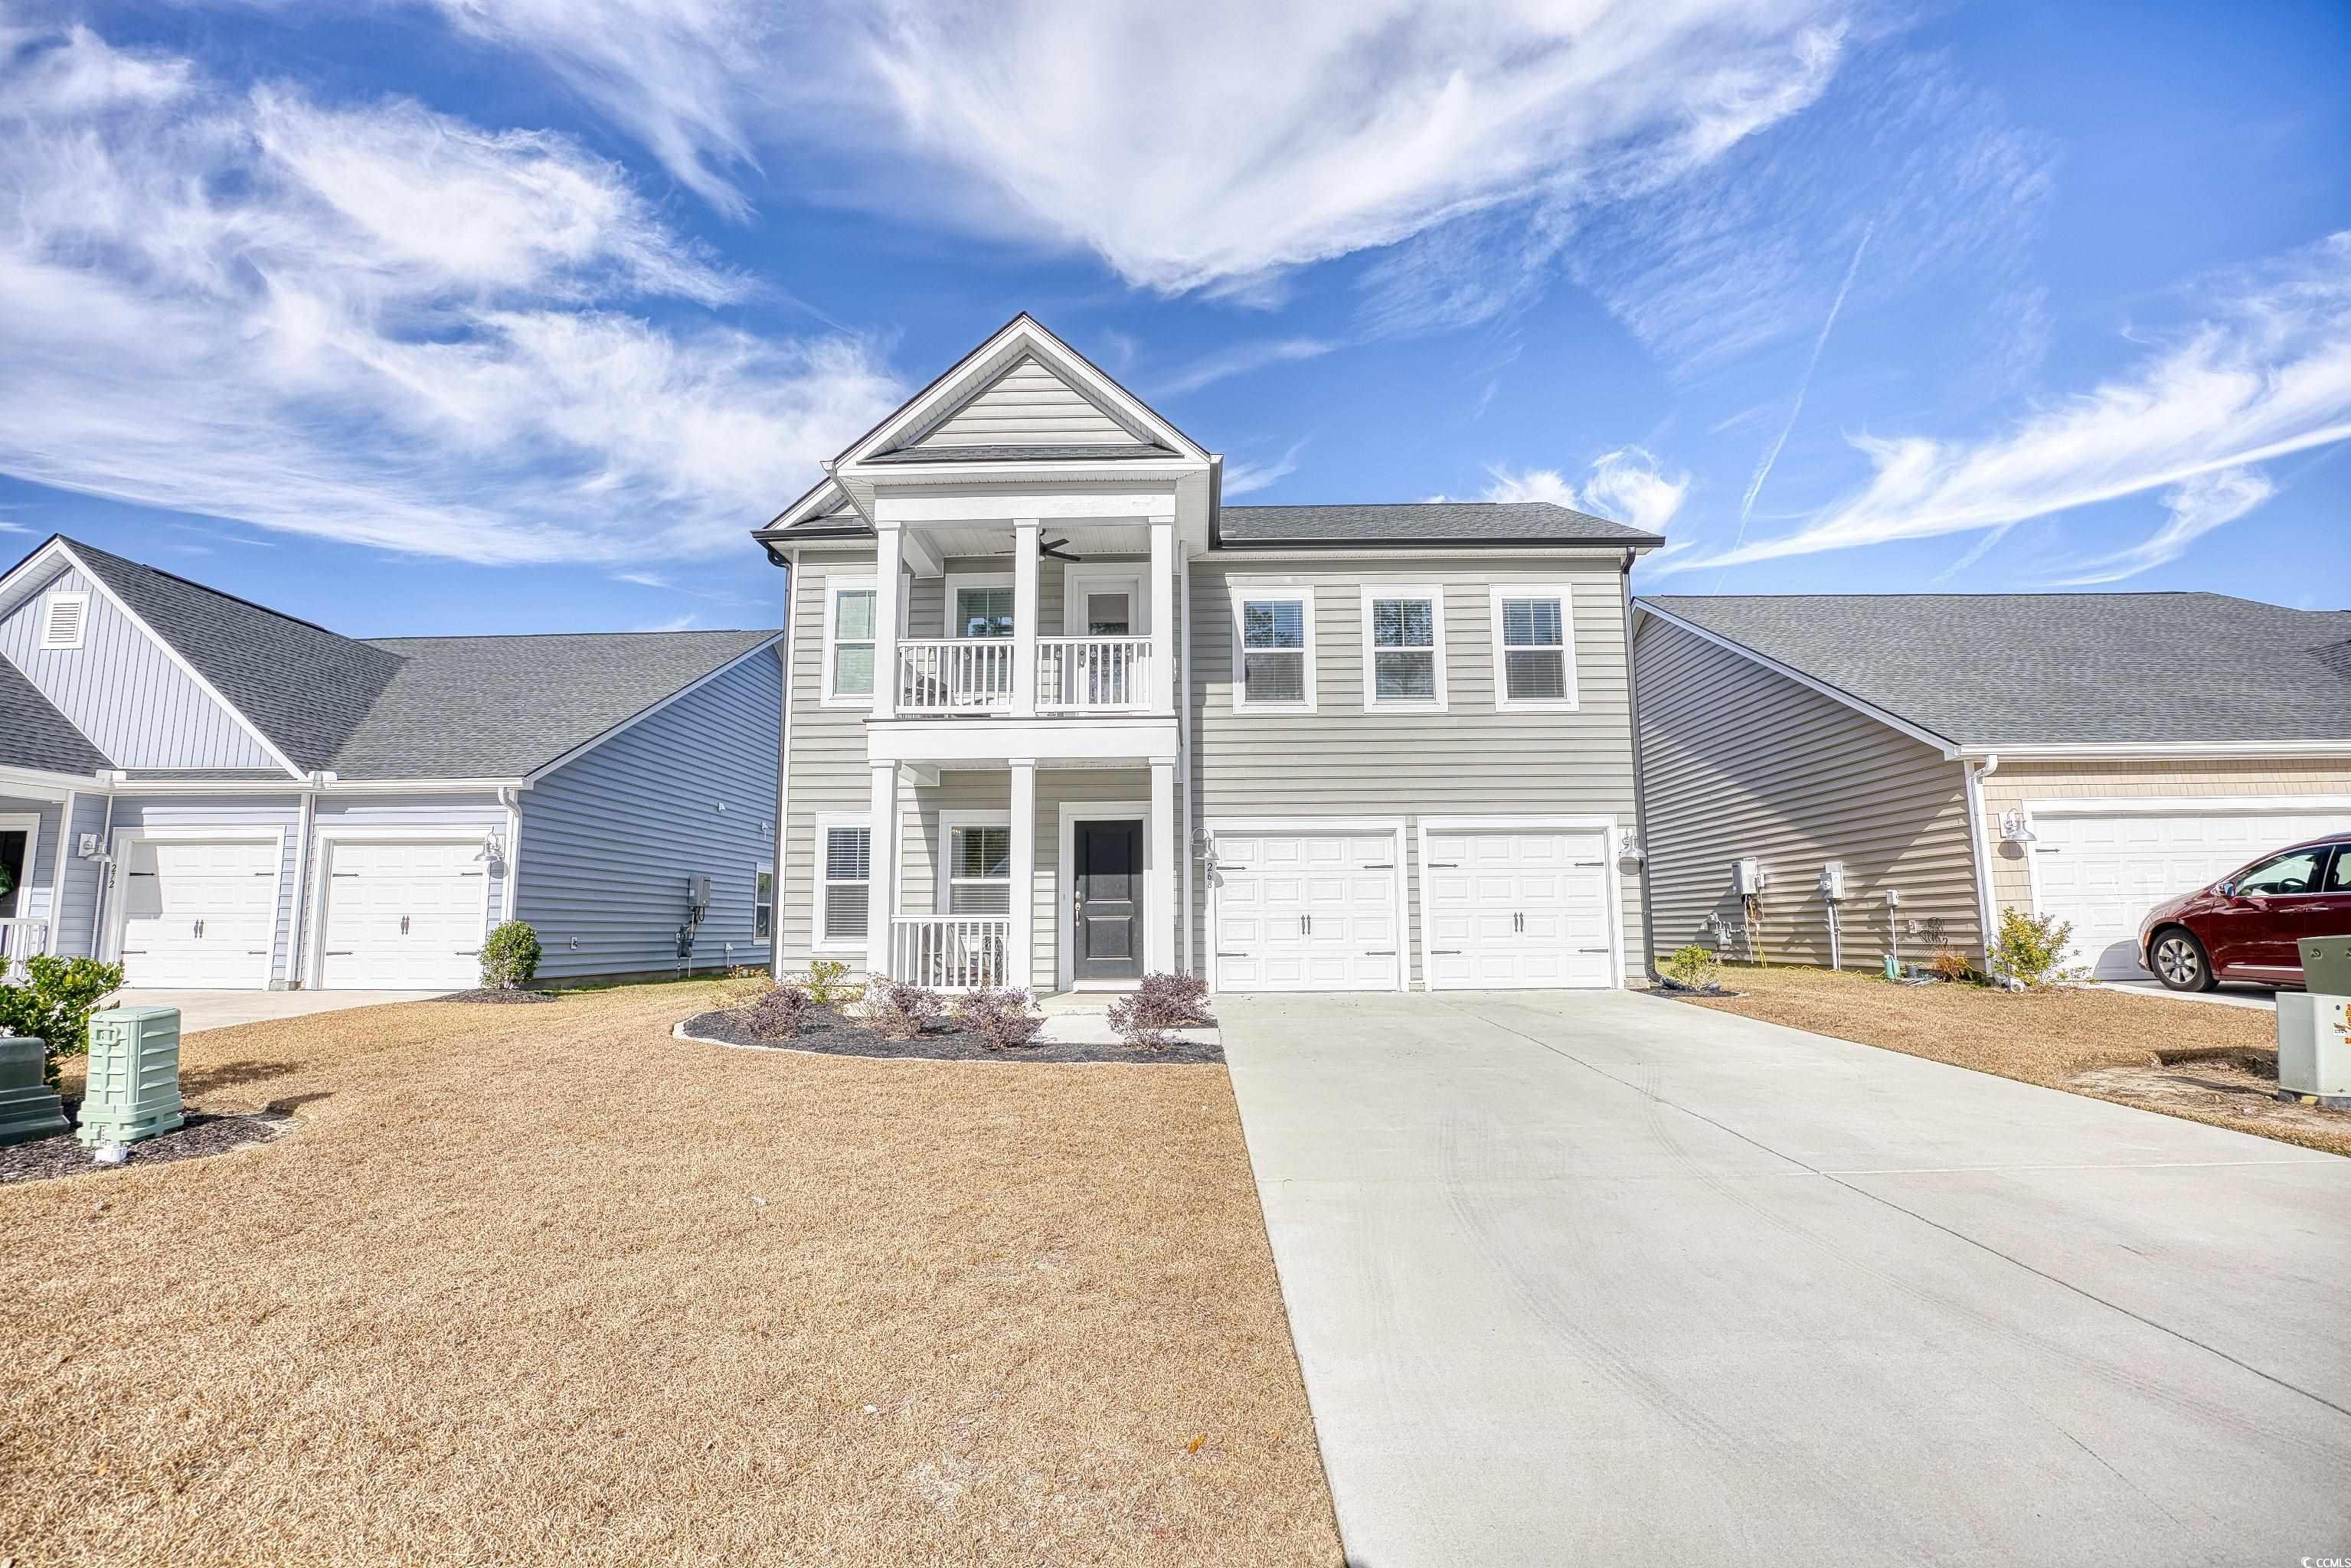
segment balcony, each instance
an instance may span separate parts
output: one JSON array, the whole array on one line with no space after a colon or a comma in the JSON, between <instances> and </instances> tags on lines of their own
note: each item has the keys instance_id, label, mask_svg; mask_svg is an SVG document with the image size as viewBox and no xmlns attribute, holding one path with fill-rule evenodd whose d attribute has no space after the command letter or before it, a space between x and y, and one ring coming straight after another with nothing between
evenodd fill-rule
<instances>
[{"instance_id":1,"label":"balcony","mask_svg":"<svg viewBox=\"0 0 2351 1568\"><path fill-rule=\"evenodd\" d=\"M1037 705L1040 712L1143 711L1150 708L1152 640L1146 637L1039 638L1037 644L1038 675Z\"/></svg>"},{"instance_id":2,"label":"balcony","mask_svg":"<svg viewBox=\"0 0 2351 1568\"><path fill-rule=\"evenodd\" d=\"M1016 711L1016 643L1008 638L900 641L895 712L904 716ZM1036 643L1036 712L1041 715L1100 712L1143 712L1151 709L1151 638L1130 637L1039 638Z\"/></svg>"},{"instance_id":3,"label":"balcony","mask_svg":"<svg viewBox=\"0 0 2351 1568\"><path fill-rule=\"evenodd\" d=\"M1009 712L1013 706L1014 643L1004 639L973 639L954 641L901 641L898 644L897 712L908 716L972 712Z\"/></svg>"}]
</instances>

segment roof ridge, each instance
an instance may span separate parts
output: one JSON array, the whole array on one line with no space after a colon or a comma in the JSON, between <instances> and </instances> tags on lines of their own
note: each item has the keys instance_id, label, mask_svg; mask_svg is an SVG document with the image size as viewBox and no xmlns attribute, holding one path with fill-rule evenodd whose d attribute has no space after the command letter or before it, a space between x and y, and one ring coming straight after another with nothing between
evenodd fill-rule
<instances>
[{"instance_id":1,"label":"roof ridge","mask_svg":"<svg viewBox=\"0 0 2351 1568\"><path fill-rule=\"evenodd\" d=\"M353 640L375 645L389 642L486 641L561 637L633 637L739 635L778 635L783 628L742 627L738 628L689 628L601 631L413 634L394 634Z\"/></svg>"},{"instance_id":2,"label":"roof ridge","mask_svg":"<svg viewBox=\"0 0 2351 1568\"><path fill-rule=\"evenodd\" d=\"M111 552L60 533L54 537L74 550L83 551L137 570L143 571L278 619L345 642L359 641L320 624L165 570Z\"/></svg>"}]
</instances>

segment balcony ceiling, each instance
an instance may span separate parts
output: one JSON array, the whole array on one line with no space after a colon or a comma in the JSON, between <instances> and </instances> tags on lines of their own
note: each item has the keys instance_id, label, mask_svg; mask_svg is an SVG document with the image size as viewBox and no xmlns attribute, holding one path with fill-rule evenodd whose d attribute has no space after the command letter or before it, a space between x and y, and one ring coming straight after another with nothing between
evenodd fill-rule
<instances>
[{"instance_id":1,"label":"balcony ceiling","mask_svg":"<svg viewBox=\"0 0 2351 1568\"><path fill-rule=\"evenodd\" d=\"M1066 554L1086 557L1148 556L1150 547L1148 525L1131 523L1067 523L1049 521L1040 527L1040 539L1069 541L1061 547ZM924 525L921 532L946 557L1010 556L1014 543L1014 529L1008 523L988 522L967 524Z\"/></svg>"}]
</instances>

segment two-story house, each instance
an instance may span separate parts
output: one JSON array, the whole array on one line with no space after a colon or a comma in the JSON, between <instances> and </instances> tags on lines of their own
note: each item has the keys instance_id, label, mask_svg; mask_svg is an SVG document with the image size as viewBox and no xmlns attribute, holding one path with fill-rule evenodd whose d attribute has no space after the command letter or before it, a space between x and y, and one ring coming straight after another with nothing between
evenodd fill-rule
<instances>
[{"instance_id":1,"label":"two-story house","mask_svg":"<svg viewBox=\"0 0 2351 1568\"><path fill-rule=\"evenodd\" d=\"M1195 971L1227 990L1616 986L1643 948L1626 628L1630 566L1660 538L1547 503L1226 507L1220 460L1023 314L837 456L821 480L754 536L791 575L778 967L822 959L944 988L1016 983L1046 991L1126 987L1146 971Z\"/></svg>"}]
</instances>

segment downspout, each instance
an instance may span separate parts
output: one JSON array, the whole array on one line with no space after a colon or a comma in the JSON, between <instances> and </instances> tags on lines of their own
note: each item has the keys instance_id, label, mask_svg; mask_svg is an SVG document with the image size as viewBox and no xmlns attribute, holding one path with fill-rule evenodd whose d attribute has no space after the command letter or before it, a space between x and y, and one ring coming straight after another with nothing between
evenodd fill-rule
<instances>
[{"instance_id":1,"label":"downspout","mask_svg":"<svg viewBox=\"0 0 2351 1568\"><path fill-rule=\"evenodd\" d=\"M1650 846L1646 828L1646 803L1639 726L1637 681L1635 674L1633 603L1630 578L1636 553L1628 548L1625 552L1621 568L1624 642L1628 700L1628 717L1636 836L1643 852L1640 863L1641 913L1644 973L1654 986L1663 979L1656 967L1653 916Z\"/></svg>"},{"instance_id":2,"label":"downspout","mask_svg":"<svg viewBox=\"0 0 2351 1568\"><path fill-rule=\"evenodd\" d=\"M1177 552L1176 612L1178 621L1171 644L1175 651L1178 780L1178 844L1181 908L1178 922L1178 969L1186 974L1197 973L1192 959L1194 894L1193 806L1188 716L1190 703L1189 653L1191 624L1189 611L1189 551L1179 542Z\"/></svg>"},{"instance_id":3,"label":"downspout","mask_svg":"<svg viewBox=\"0 0 2351 1568\"><path fill-rule=\"evenodd\" d=\"M1979 767L1962 763L1970 827L1970 841L1975 861L1980 947L1989 967L1992 942L1998 925L1991 878L1990 850L1982 782L1997 771L2001 762L1997 754L1988 754Z\"/></svg>"},{"instance_id":4,"label":"downspout","mask_svg":"<svg viewBox=\"0 0 2351 1568\"><path fill-rule=\"evenodd\" d=\"M784 973L785 862L792 714L790 692L793 604L797 591L799 552L795 549L780 560L770 549L769 563L786 571L787 580L783 596L782 639L777 643L776 653L779 667L780 715L775 811L771 867L770 977L780 985Z\"/></svg>"},{"instance_id":5,"label":"downspout","mask_svg":"<svg viewBox=\"0 0 2351 1568\"><path fill-rule=\"evenodd\" d=\"M120 781L120 775L101 775L109 783L106 810L99 847L99 878L92 910L89 951L93 959L103 959L99 948L102 910L116 873L112 855L111 826L115 803L111 784Z\"/></svg>"},{"instance_id":6,"label":"downspout","mask_svg":"<svg viewBox=\"0 0 2351 1568\"><path fill-rule=\"evenodd\" d=\"M506 866L507 894L506 901L506 919L511 921L519 918L519 885L521 824L518 790L513 786L500 786L496 796L507 812L507 827Z\"/></svg>"},{"instance_id":7,"label":"downspout","mask_svg":"<svg viewBox=\"0 0 2351 1568\"><path fill-rule=\"evenodd\" d=\"M317 792L336 776L328 772L315 770L307 775L299 800L285 987L291 991L305 988L303 959L306 944L305 912L310 852L314 835Z\"/></svg>"}]
</instances>

